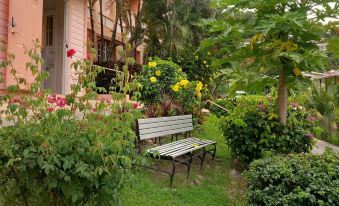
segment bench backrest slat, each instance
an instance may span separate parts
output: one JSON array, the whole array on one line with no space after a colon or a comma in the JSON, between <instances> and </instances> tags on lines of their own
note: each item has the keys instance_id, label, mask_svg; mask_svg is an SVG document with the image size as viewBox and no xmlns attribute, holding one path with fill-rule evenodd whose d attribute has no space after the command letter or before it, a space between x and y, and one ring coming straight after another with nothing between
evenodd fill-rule
<instances>
[{"instance_id":1,"label":"bench backrest slat","mask_svg":"<svg viewBox=\"0 0 339 206\"><path fill-rule=\"evenodd\" d=\"M193 129L192 115L181 115L183 116L164 117L156 118L140 119L137 121L138 127L138 133L140 140L150 139L151 138L160 137L168 135L175 134L183 132L192 131Z\"/></svg>"}]
</instances>

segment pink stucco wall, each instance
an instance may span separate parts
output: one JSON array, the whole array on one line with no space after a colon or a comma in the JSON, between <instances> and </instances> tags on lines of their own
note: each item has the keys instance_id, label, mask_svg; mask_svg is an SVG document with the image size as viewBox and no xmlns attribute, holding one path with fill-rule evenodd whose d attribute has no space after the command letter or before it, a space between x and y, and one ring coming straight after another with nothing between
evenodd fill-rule
<instances>
[{"instance_id":1,"label":"pink stucco wall","mask_svg":"<svg viewBox=\"0 0 339 206\"><path fill-rule=\"evenodd\" d=\"M5 43L4 47L5 46L6 46L8 38L8 20L9 0L0 0L0 41ZM5 75L6 69L2 68L0 68L0 75L1 75L3 80L5 79ZM6 54L4 53L0 53L0 61L6 59ZM0 84L0 90L5 88L5 83L3 82L1 83Z\"/></svg>"}]
</instances>

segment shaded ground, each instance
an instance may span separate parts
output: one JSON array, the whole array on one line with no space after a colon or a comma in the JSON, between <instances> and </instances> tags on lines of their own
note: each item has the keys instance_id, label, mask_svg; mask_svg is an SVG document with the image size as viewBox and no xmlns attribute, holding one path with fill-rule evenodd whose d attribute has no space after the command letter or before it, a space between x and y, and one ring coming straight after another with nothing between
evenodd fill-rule
<instances>
[{"instance_id":1,"label":"shaded ground","mask_svg":"<svg viewBox=\"0 0 339 206\"><path fill-rule=\"evenodd\" d=\"M169 189L169 176L165 174L147 169L136 172L133 187L126 187L123 192L123 204L127 206L141 205L142 206L175 206L206 206L221 206L246 205L246 200L245 196L246 190L246 182L242 176L238 165L235 161L233 161L217 126L217 119L213 117L196 133L194 137L217 140L217 155L214 161L208 155L202 172L199 166L199 160L194 161L189 180L186 180L185 167L181 165L177 171L174 180L174 185L173 189ZM167 169L170 167L170 163L162 161L159 167Z\"/></svg>"}]
</instances>

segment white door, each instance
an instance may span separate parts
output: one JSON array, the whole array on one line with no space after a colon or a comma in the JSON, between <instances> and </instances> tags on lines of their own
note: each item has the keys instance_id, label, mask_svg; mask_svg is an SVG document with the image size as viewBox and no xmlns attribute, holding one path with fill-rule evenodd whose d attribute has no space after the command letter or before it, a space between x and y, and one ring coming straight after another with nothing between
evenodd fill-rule
<instances>
[{"instance_id":1,"label":"white door","mask_svg":"<svg viewBox=\"0 0 339 206\"><path fill-rule=\"evenodd\" d=\"M56 25L56 16L54 12L44 12L43 23L43 44L42 53L44 61L44 66L43 70L49 73L49 76L47 80L45 80L44 84L44 88L51 89L56 92L57 86L57 76L56 72L57 58L57 47L56 43L57 38Z\"/></svg>"}]
</instances>

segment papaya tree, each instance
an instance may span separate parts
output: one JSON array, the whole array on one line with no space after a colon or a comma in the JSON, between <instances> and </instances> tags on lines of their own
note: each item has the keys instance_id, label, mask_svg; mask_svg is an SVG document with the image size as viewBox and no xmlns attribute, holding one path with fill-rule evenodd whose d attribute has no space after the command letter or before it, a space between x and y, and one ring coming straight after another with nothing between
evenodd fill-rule
<instances>
[{"instance_id":1,"label":"papaya tree","mask_svg":"<svg viewBox=\"0 0 339 206\"><path fill-rule=\"evenodd\" d=\"M215 0L214 5L220 9L222 14L219 19L211 20L207 20L202 24L211 32L215 34L202 42L202 49L210 49L219 55L215 64L223 65L234 70L240 70L242 74L249 73L249 77L254 76L262 78L267 76L277 79L278 99L278 111L280 122L286 125L288 91L288 87L297 81L303 79L303 72L312 71L327 70L329 59L325 50L321 49L319 45L326 45L326 40L325 35L331 29L327 24L329 18L335 18L339 11L339 2L332 0L224 0ZM215 52L217 46L219 51Z\"/></svg>"}]
</instances>

